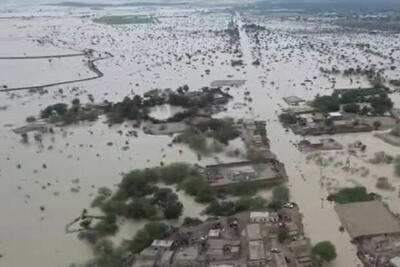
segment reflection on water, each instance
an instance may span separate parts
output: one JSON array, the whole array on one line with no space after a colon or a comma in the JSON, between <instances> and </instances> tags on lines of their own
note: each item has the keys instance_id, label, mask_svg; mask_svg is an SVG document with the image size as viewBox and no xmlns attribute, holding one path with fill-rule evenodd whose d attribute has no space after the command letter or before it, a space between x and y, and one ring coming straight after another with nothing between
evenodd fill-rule
<instances>
[{"instance_id":1,"label":"reflection on water","mask_svg":"<svg viewBox=\"0 0 400 267\"><path fill-rule=\"evenodd\" d=\"M164 105L160 105L150 108L150 111L149 116L159 120L165 120L171 117L180 112L182 112L186 110L185 108L178 106L172 106L168 104L162 104Z\"/></svg>"}]
</instances>

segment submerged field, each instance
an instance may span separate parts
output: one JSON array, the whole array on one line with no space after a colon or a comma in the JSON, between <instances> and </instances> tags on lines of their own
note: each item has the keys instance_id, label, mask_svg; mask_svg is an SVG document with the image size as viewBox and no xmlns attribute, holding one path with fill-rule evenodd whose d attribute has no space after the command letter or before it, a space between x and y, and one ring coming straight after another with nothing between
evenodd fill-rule
<instances>
[{"instance_id":1,"label":"submerged field","mask_svg":"<svg viewBox=\"0 0 400 267\"><path fill-rule=\"evenodd\" d=\"M93 20L94 22L99 23L111 25L115 25L134 24L141 24L156 23L160 21L158 19L153 17L154 16L140 15L124 15L122 16L104 16Z\"/></svg>"}]
</instances>

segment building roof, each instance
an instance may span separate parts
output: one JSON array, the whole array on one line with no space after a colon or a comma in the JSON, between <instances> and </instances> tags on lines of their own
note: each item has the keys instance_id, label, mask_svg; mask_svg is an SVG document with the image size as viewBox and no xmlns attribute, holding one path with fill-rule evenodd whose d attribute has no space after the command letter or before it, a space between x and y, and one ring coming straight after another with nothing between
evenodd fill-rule
<instances>
[{"instance_id":1,"label":"building roof","mask_svg":"<svg viewBox=\"0 0 400 267\"><path fill-rule=\"evenodd\" d=\"M400 267L400 256L395 256L397 257L392 258L390 261L391 264L395 267Z\"/></svg>"},{"instance_id":2,"label":"building roof","mask_svg":"<svg viewBox=\"0 0 400 267\"><path fill-rule=\"evenodd\" d=\"M173 242L174 241L168 240L162 240L157 239L153 240L153 241L151 245L153 247L158 247L167 248L171 247L171 246Z\"/></svg>"},{"instance_id":3,"label":"building roof","mask_svg":"<svg viewBox=\"0 0 400 267\"><path fill-rule=\"evenodd\" d=\"M175 257L175 261L192 261L197 259L198 255L198 249L195 247L184 247L176 252Z\"/></svg>"},{"instance_id":4,"label":"building roof","mask_svg":"<svg viewBox=\"0 0 400 267\"><path fill-rule=\"evenodd\" d=\"M342 115L342 113L340 112L330 112L328 115L331 117L341 117Z\"/></svg>"},{"instance_id":5,"label":"building roof","mask_svg":"<svg viewBox=\"0 0 400 267\"><path fill-rule=\"evenodd\" d=\"M263 218L268 219L270 215L270 213L268 212L250 212L250 217L251 219L256 218Z\"/></svg>"},{"instance_id":6,"label":"building roof","mask_svg":"<svg viewBox=\"0 0 400 267\"><path fill-rule=\"evenodd\" d=\"M210 238L211 237L219 237L220 233L220 230L218 229L210 229L208 234Z\"/></svg>"},{"instance_id":7,"label":"building roof","mask_svg":"<svg viewBox=\"0 0 400 267\"><path fill-rule=\"evenodd\" d=\"M375 201L359 202L336 205L335 208L342 223L352 239L359 237L377 235L381 234L400 233L400 221L394 216L383 202L378 200L373 200Z\"/></svg>"},{"instance_id":8,"label":"building roof","mask_svg":"<svg viewBox=\"0 0 400 267\"><path fill-rule=\"evenodd\" d=\"M305 100L297 96L290 96L286 97L283 97L283 99L286 103L290 105L293 104L297 104L305 101Z\"/></svg>"},{"instance_id":9,"label":"building roof","mask_svg":"<svg viewBox=\"0 0 400 267\"><path fill-rule=\"evenodd\" d=\"M248 224L247 227L247 236L248 240L258 240L262 239L261 233L261 229L260 224Z\"/></svg>"},{"instance_id":10,"label":"building roof","mask_svg":"<svg viewBox=\"0 0 400 267\"><path fill-rule=\"evenodd\" d=\"M249 260L260 260L265 259L265 253L264 242L260 240L256 241L249 241L249 247L248 245L249 251Z\"/></svg>"}]
</instances>

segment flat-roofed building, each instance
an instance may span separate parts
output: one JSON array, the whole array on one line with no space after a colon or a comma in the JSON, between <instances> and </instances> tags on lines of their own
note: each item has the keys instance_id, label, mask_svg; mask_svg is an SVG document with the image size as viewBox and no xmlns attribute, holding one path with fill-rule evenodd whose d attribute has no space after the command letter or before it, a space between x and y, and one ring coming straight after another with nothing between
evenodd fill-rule
<instances>
[{"instance_id":1,"label":"flat-roofed building","mask_svg":"<svg viewBox=\"0 0 400 267\"><path fill-rule=\"evenodd\" d=\"M248 244L249 253L248 254L248 266L265 266L266 262L266 257L265 250L264 241L260 240L256 240L252 241L249 241Z\"/></svg>"},{"instance_id":2,"label":"flat-roofed building","mask_svg":"<svg viewBox=\"0 0 400 267\"><path fill-rule=\"evenodd\" d=\"M252 224L248 224L246 228L247 235L247 239L250 240L261 240L263 237L261 231L261 225L257 223L250 223Z\"/></svg>"},{"instance_id":3,"label":"flat-roofed building","mask_svg":"<svg viewBox=\"0 0 400 267\"><path fill-rule=\"evenodd\" d=\"M384 204L381 200L375 200L374 201L358 202L353 203L336 205L335 208L343 225L346 229L352 239L369 236L388 234L400 233L400 220L394 216Z\"/></svg>"},{"instance_id":4,"label":"flat-roofed building","mask_svg":"<svg viewBox=\"0 0 400 267\"><path fill-rule=\"evenodd\" d=\"M268 211L264 212L250 212L250 222L256 223L263 222L268 222L268 221L270 217L270 212L266 212Z\"/></svg>"}]
</instances>

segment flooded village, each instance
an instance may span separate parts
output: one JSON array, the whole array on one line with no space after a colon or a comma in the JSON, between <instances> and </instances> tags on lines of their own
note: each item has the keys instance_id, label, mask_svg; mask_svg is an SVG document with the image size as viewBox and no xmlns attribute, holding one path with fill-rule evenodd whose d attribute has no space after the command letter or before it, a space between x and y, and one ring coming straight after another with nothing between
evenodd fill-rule
<instances>
[{"instance_id":1,"label":"flooded village","mask_svg":"<svg viewBox=\"0 0 400 267\"><path fill-rule=\"evenodd\" d=\"M0 223L0 266L91 266L95 267L216 266L318 266L339 267L371 266L400 267L400 45L399 11L395 8L340 9L336 7L281 5L273 2L239 1L205 4L200 1L178 2L55 2L6 1L0 4L0 188L2 219Z\"/></svg>"}]
</instances>

